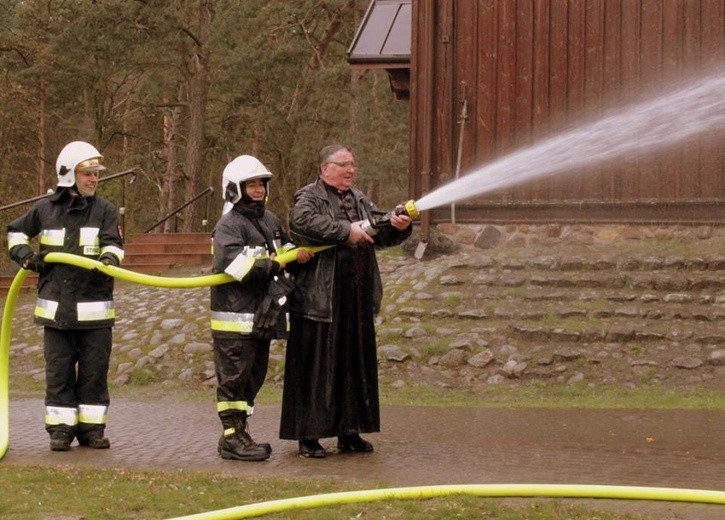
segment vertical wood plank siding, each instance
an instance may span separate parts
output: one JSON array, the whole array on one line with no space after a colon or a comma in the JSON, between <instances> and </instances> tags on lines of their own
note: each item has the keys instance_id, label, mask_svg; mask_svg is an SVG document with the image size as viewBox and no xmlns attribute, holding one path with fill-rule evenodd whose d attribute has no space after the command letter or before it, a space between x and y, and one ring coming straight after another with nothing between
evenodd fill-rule
<instances>
[{"instance_id":1,"label":"vertical wood plank siding","mask_svg":"<svg viewBox=\"0 0 725 520\"><path fill-rule=\"evenodd\" d=\"M719 69L725 74L725 1L716 0L413 0L413 46L411 76L411 192L416 199L455 178L458 149L462 142L461 172L465 172L550 136L580 121L588 121L634 102L645 101L678 79ZM557 205L556 218L567 220L567 207L609 207L609 211L572 212L573 220L648 219L655 213L643 208L660 207L656 214L669 221L725 221L725 151L722 139L700 139L693 144L680 143L651 157L622 157L610 164L601 164L564 176L537 180L457 203L463 221L481 219L482 208L506 207L500 219L525 220L534 207ZM446 207L433 212L434 222L450 218ZM464 99L467 103L468 120L460 121Z\"/></svg>"}]
</instances>

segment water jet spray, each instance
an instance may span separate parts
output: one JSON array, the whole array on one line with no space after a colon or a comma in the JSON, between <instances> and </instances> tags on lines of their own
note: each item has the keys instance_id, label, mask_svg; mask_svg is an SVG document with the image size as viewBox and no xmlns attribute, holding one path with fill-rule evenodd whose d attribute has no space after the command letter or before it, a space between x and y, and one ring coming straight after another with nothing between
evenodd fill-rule
<instances>
[{"instance_id":1,"label":"water jet spray","mask_svg":"<svg viewBox=\"0 0 725 520\"><path fill-rule=\"evenodd\" d=\"M725 131L725 70L720 69L708 77L698 79L671 92L610 114L592 123L584 124L479 167L459 179L443 185L424 195L415 204L420 212L523 183L635 155L646 154L706 134L715 139L721 137Z\"/></svg>"}]
</instances>

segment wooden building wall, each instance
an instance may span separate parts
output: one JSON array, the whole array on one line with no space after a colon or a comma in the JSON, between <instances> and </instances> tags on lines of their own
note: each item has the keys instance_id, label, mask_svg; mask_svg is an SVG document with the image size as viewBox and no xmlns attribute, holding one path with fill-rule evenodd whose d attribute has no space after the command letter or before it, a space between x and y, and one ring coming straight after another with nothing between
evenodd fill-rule
<instances>
[{"instance_id":1,"label":"wooden building wall","mask_svg":"<svg viewBox=\"0 0 725 520\"><path fill-rule=\"evenodd\" d=\"M645 98L651 90L685 76L716 70L725 75L725 2L721 0L413 0L411 83L410 191L416 199L455 178L460 132L459 120L464 98L468 109L461 147L461 173L552 135L574 122ZM655 221L725 223L725 167L722 131L719 140L676 146L649 159L633 158L511 187L456 204L456 222L496 221ZM449 207L433 210L432 221L450 221Z\"/></svg>"}]
</instances>

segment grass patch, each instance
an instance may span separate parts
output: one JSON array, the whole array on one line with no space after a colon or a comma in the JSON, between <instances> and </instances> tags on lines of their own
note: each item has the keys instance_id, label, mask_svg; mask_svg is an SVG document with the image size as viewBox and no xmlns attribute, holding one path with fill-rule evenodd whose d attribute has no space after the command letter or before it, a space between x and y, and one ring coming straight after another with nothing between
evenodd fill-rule
<instances>
[{"instance_id":1,"label":"grass patch","mask_svg":"<svg viewBox=\"0 0 725 520\"><path fill-rule=\"evenodd\" d=\"M424 343L420 344L415 347L420 354L423 360L427 360L433 356L441 356L445 354L451 350L449 345L450 341L448 340L443 340L430 343Z\"/></svg>"},{"instance_id":2,"label":"grass patch","mask_svg":"<svg viewBox=\"0 0 725 520\"><path fill-rule=\"evenodd\" d=\"M527 288L522 286L518 287L507 288L503 289L500 294L502 298L507 299L524 299L528 293Z\"/></svg>"},{"instance_id":3,"label":"grass patch","mask_svg":"<svg viewBox=\"0 0 725 520\"><path fill-rule=\"evenodd\" d=\"M406 253L403 248L401 244L397 246L395 246L379 249L376 250L376 254L379 258L384 259L407 259L412 257Z\"/></svg>"},{"instance_id":4,"label":"grass patch","mask_svg":"<svg viewBox=\"0 0 725 520\"><path fill-rule=\"evenodd\" d=\"M151 384L155 381L156 377L153 371L146 369L141 369L133 372L131 376L130 381L133 385L144 386Z\"/></svg>"},{"instance_id":5,"label":"grass patch","mask_svg":"<svg viewBox=\"0 0 725 520\"><path fill-rule=\"evenodd\" d=\"M637 373L638 381L642 384L648 385L653 384L656 382L657 371L651 367L646 367Z\"/></svg>"},{"instance_id":6,"label":"grass patch","mask_svg":"<svg viewBox=\"0 0 725 520\"><path fill-rule=\"evenodd\" d=\"M555 315L553 311L548 311L542 320L542 326L553 328L559 326L561 322L559 318Z\"/></svg>"},{"instance_id":7,"label":"grass patch","mask_svg":"<svg viewBox=\"0 0 725 520\"><path fill-rule=\"evenodd\" d=\"M636 357L640 357L645 353L646 349L643 345L637 344L630 344L628 348L629 353L634 356Z\"/></svg>"},{"instance_id":8,"label":"grass patch","mask_svg":"<svg viewBox=\"0 0 725 520\"><path fill-rule=\"evenodd\" d=\"M447 388L411 383L399 388L390 385L400 377L380 378L380 397L382 405L469 407L508 408L524 408L659 409L725 409L725 395L722 391L697 388L687 389L667 389L649 383L647 374L641 377L643 385L633 389L614 384L591 387L587 385L551 385L541 380L522 382L517 386L504 384L482 388L467 387ZM127 386L111 389L111 399L143 400L148 399L214 403L216 398L215 390L198 385L165 382L136 386ZM256 400L257 404L281 404L282 383L266 380ZM11 390L11 399L22 398L42 398L44 391Z\"/></svg>"},{"instance_id":9,"label":"grass patch","mask_svg":"<svg viewBox=\"0 0 725 520\"><path fill-rule=\"evenodd\" d=\"M725 246L725 237L716 237L705 240L697 240L681 238L672 238L668 239L660 238L643 239L631 241L618 241L608 245L610 254L629 255L647 255L667 257L674 256L696 256L713 251L722 251Z\"/></svg>"},{"instance_id":10,"label":"grass patch","mask_svg":"<svg viewBox=\"0 0 725 520\"><path fill-rule=\"evenodd\" d=\"M10 520L36 520L40 518L102 518L106 520L168 518L213 511L272 500L374 488L316 479L249 478L188 471L143 471L56 466L52 467L27 466L23 467L2 465L0 469L0 479L3 483L3 499L0 503L0 517ZM282 512L263 516L268 519L333 520L354 518L403 519L415 518L423 520L485 518L504 520L590 520L594 518L601 520L643 520L649 517L599 511L557 500L528 500L510 504L494 499L463 495L452 495L434 499L392 500L331 505L323 507Z\"/></svg>"},{"instance_id":11,"label":"grass patch","mask_svg":"<svg viewBox=\"0 0 725 520\"><path fill-rule=\"evenodd\" d=\"M715 390L706 390L666 389L656 386L648 386L630 389L617 385L605 385L590 387L586 385L548 386L540 381L534 381L515 387L504 385L494 386L483 389L465 388L439 388L409 385L401 388L393 388L381 384L381 401L388 405L509 408L579 408L602 409L725 409L725 393Z\"/></svg>"},{"instance_id":12,"label":"grass patch","mask_svg":"<svg viewBox=\"0 0 725 520\"><path fill-rule=\"evenodd\" d=\"M463 295L460 293L451 293L446 295L443 302L445 307L454 308L460 304L463 300Z\"/></svg>"}]
</instances>

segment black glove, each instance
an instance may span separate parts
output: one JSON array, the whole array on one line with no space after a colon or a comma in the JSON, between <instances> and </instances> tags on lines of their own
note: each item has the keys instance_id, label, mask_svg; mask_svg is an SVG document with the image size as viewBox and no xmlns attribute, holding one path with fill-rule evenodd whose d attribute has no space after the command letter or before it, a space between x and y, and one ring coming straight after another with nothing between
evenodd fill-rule
<instances>
[{"instance_id":1,"label":"black glove","mask_svg":"<svg viewBox=\"0 0 725 520\"><path fill-rule=\"evenodd\" d=\"M254 326L254 331L263 336L265 336L272 333L277 323L278 319L287 300L287 296L292 292L295 284L283 276L275 276L270 280L267 292L255 313L253 322Z\"/></svg>"},{"instance_id":2,"label":"black glove","mask_svg":"<svg viewBox=\"0 0 725 520\"><path fill-rule=\"evenodd\" d=\"M104 253L104 254L100 256L99 260L102 264L107 265L111 265L117 267L119 266L119 262L116 256L112 254L108 253Z\"/></svg>"},{"instance_id":3,"label":"black glove","mask_svg":"<svg viewBox=\"0 0 725 520\"><path fill-rule=\"evenodd\" d=\"M32 255L26 258L22 263L22 267L25 269L31 270L38 273L42 272L45 266L44 259L46 252L40 252Z\"/></svg>"},{"instance_id":4,"label":"black glove","mask_svg":"<svg viewBox=\"0 0 725 520\"><path fill-rule=\"evenodd\" d=\"M274 305L272 298L268 293L262 300L254 315L253 326L254 324L253 330L259 334L264 335L274 329L281 309L280 307Z\"/></svg>"}]
</instances>

